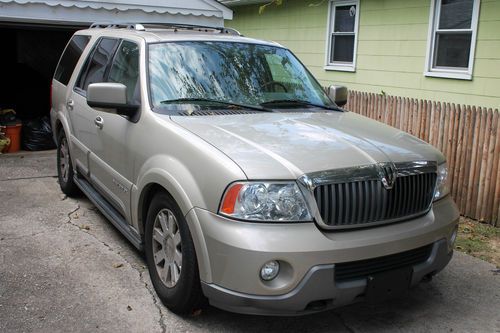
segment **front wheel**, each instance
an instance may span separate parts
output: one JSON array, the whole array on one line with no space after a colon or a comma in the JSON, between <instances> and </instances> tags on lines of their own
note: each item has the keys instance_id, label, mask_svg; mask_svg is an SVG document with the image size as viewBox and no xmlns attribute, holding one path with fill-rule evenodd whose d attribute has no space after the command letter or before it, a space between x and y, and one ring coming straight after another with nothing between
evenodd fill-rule
<instances>
[{"instance_id":1,"label":"front wheel","mask_svg":"<svg viewBox=\"0 0 500 333\"><path fill-rule=\"evenodd\" d=\"M200 307L203 299L199 277L199 273L193 241L187 224L178 206L170 195L160 191L153 199L148 210L145 232L145 252L150 276L154 287L159 297L166 306L172 311L179 314L189 314Z\"/></svg>"},{"instance_id":2,"label":"front wheel","mask_svg":"<svg viewBox=\"0 0 500 333\"><path fill-rule=\"evenodd\" d=\"M58 179L61 189L63 193L69 196L73 196L77 194L79 190L73 179L74 173L70 153L68 141L66 135L62 129L58 136L57 153L57 165Z\"/></svg>"}]
</instances>

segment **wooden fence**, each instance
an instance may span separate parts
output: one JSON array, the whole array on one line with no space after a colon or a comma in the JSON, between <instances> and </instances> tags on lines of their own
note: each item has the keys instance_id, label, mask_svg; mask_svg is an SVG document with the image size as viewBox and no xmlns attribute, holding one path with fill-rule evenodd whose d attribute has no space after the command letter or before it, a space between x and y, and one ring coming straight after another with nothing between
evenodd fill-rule
<instances>
[{"instance_id":1,"label":"wooden fence","mask_svg":"<svg viewBox=\"0 0 500 333\"><path fill-rule=\"evenodd\" d=\"M500 226L500 130L499 111L485 108L390 96L378 94L350 91L346 109L382 122L405 131L431 144L443 152L447 159L451 181L451 193L457 204L462 215L498 226Z\"/></svg>"}]
</instances>

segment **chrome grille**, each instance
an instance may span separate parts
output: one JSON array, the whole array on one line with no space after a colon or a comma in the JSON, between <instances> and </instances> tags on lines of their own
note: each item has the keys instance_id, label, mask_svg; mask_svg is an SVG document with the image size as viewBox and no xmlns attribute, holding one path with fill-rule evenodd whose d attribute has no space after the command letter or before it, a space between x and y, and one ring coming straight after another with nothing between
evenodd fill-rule
<instances>
[{"instance_id":1,"label":"chrome grille","mask_svg":"<svg viewBox=\"0 0 500 333\"><path fill-rule=\"evenodd\" d=\"M436 180L436 172L405 174L399 174L391 189L386 189L380 179L372 179L320 185L314 188L314 195L323 223L332 227L359 227L399 221L420 215L428 211L432 202Z\"/></svg>"}]
</instances>

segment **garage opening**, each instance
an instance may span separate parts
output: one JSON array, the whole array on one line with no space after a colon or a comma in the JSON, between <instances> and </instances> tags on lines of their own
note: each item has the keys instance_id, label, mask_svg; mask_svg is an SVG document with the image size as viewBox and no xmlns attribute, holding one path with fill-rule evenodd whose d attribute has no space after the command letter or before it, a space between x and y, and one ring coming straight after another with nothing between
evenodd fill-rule
<instances>
[{"instance_id":1,"label":"garage opening","mask_svg":"<svg viewBox=\"0 0 500 333\"><path fill-rule=\"evenodd\" d=\"M0 109L14 109L17 117L23 121L34 119L49 114L50 108L50 90L51 80L60 56L67 42L78 27L52 27L32 25L5 25L0 25L0 34L2 42L2 51L0 51L0 73L2 73L0 80Z\"/></svg>"},{"instance_id":2,"label":"garage opening","mask_svg":"<svg viewBox=\"0 0 500 333\"><path fill-rule=\"evenodd\" d=\"M3 23L0 26L0 33L3 48L0 52L0 111L0 152L15 152L20 149L29 150L43 150L55 148L49 119L51 80L61 54L72 35L79 28L42 25Z\"/></svg>"}]
</instances>

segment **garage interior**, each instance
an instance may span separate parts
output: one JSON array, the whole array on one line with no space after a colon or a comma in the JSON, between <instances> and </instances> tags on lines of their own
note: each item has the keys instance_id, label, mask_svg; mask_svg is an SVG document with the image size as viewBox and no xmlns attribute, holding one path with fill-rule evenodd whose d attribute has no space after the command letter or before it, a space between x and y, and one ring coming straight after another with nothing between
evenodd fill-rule
<instances>
[{"instance_id":1,"label":"garage interior","mask_svg":"<svg viewBox=\"0 0 500 333\"><path fill-rule=\"evenodd\" d=\"M0 33L3 49L0 53L0 72L2 76L0 83L0 109L14 109L18 118L24 121L48 115L50 110L50 89L52 77L63 49L73 34L79 28L75 27L52 27L44 25L16 25L0 24Z\"/></svg>"}]
</instances>

